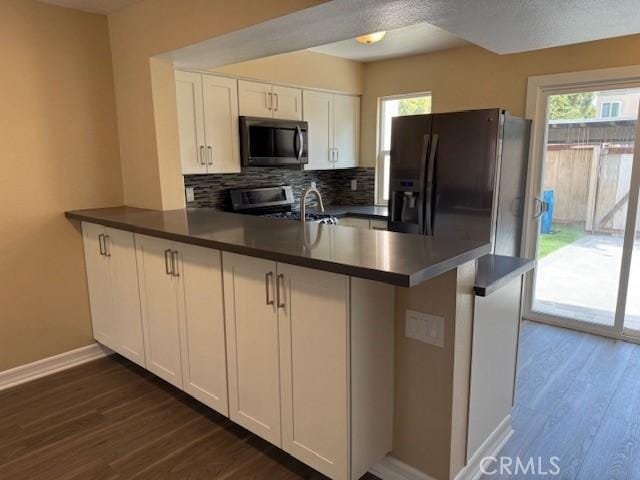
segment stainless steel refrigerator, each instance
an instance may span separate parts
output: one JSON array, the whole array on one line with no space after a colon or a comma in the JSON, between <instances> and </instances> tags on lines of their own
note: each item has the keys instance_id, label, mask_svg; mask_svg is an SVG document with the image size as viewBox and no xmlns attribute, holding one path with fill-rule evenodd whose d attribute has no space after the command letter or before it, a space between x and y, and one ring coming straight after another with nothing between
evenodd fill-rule
<instances>
[{"instance_id":1,"label":"stainless steel refrigerator","mask_svg":"<svg viewBox=\"0 0 640 480\"><path fill-rule=\"evenodd\" d=\"M513 116L500 108L435 114L395 117L392 121L390 165L389 206L389 230L435 236L485 240L492 243L494 253L504 255L519 255L522 230L525 188L531 121Z\"/></svg>"}]
</instances>

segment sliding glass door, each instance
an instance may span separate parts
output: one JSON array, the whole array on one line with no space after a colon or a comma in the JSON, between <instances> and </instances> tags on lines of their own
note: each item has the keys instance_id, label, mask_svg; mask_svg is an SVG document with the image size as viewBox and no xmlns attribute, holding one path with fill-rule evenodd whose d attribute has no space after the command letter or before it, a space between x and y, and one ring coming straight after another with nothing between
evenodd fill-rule
<instances>
[{"instance_id":1,"label":"sliding glass door","mask_svg":"<svg viewBox=\"0 0 640 480\"><path fill-rule=\"evenodd\" d=\"M551 91L545 94L546 106L543 117L535 120L544 122L544 139L533 160L538 162L535 206L532 213L528 245L539 261L528 283L527 317L582 329L617 335L640 333L640 244L637 230L639 157L636 153L640 88L609 88L560 91Z\"/></svg>"}]
</instances>

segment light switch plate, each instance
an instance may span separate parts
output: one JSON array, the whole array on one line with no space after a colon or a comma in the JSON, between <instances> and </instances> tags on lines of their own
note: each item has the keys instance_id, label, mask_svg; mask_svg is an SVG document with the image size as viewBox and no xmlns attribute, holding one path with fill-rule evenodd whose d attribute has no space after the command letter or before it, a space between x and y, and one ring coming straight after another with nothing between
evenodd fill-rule
<instances>
[{"instance_id":1,"label":"light switch plate","mask_svg":"<svg viewBox=\"0 0 640 480\"><path fill-rule=\"evenodd\" d=\"M193 201L195 200L194 189L193 187L189 187L185 188L186 201L189 202Z\"/></svg>"},{"instance_id":2,"label":"light switch plate","mask_svg":"<svg viewBox=\"0 0 640 480\"><path fill-rule=\"evenodd\" d=\"M411 310L406 310L405 327L405 336L422 342L440 347L444 347L444 318L438 316Z\"/></svg>"},{"instance_id":3,"label":"light switch plate","mask_svg":"<svg viewBox=\"0 0 640 480\"><path fill-rule=\"evenodd\" d=\"M357 191L357 179L352 179L351 182L351 191Z\"/></svg>"}]
</instances>

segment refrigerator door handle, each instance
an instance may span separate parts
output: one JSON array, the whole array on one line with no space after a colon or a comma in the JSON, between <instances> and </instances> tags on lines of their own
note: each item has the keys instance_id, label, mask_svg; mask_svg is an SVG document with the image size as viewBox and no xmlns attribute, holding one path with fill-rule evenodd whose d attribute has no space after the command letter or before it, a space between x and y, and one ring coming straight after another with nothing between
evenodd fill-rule
<instances>
[{"instance_id":1,"label":"refrigerator door handle","mask_svg":"<svg viewBox=\"0 0 640 480\"><path fill-rule=\"evenodd\" d=\"M432 205L433 201L434 180L435 168L435 160L438 144L438 134L433 134L427 164L425 198L425 227L424 231L427 236L433 236L433 213L434 205Z\"/></svg>"}]
</instances>

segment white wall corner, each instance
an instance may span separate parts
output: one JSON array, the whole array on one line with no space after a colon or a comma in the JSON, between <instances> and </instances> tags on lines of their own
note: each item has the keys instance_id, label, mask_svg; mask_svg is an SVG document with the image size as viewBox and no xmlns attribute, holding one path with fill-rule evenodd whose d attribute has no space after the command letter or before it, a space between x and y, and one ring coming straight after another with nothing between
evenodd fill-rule
<instances>
[{"instance_id":1,"label":"white wall corner","mask_svg":"<svg viewBox=\"0 0 640 480\"><path fill-rule=\"evenodd\" d=\"M67 369L114 353L96 342L87 346L40 360L24 365L0 372L0 391Z\"/></svg>"}]
</instances>

